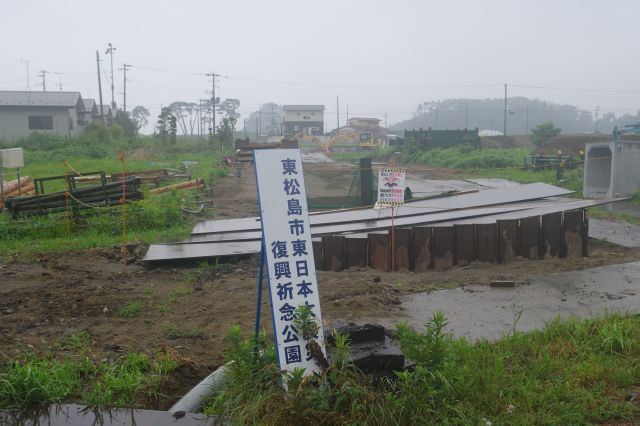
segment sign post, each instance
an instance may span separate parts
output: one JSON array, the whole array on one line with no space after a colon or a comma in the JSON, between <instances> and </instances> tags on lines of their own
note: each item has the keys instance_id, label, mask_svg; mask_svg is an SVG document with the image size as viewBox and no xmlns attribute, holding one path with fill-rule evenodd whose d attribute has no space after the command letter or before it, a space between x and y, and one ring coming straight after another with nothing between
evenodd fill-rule
<instances>
[{"instance_id":1,"label":"sign post","mask_svg":"<svg viewBox=\"0 0 640 426\"><path fill-rule=\"evenodd\" d=\"M394 219L395 207L404 204L405 180L405 170L400 168L379 168L378 187L378 195L375 208L391 207L392 211L391 218L392 218L391 237L391 270L395 272L395 232Z\"/></svg>"},{"instance_id":2,"label":"sign post","mask_svg":"<svg viewBox=\"0 0 640 426\"><path fill-rule=\"evenodd\" d=\"M297 368L304 368L306 375L322 371L316 360L318 356L317 347L326 357L317 282L311 237L311 232L300 150L295 149L254 150L254 156L262 229L262 260L266 262L277 356L280 369L284 371L291 371ZM303 336L303 332L295 325L296 309L301 306L308 306L311 310L312 316L319 325L317 333L308 342Z\"/></svg>"}]
</instances>

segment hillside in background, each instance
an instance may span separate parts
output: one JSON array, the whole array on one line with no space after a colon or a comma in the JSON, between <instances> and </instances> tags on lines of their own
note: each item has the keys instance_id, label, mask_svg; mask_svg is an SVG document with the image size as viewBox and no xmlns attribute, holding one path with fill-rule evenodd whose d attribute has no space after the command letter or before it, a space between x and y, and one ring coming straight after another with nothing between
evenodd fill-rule
<instances>
[{"instance_id":1,"label":"hillside in background","mask_svg":"<svg viewBox=\"0 0 640 426\"><path fill-rule=\"evenodd\" d=\"M412 118L390 126L392 130L397 131L422 128L445 129L478 128L483 131L488 129L502 131L504 124L504 99L497 98L493 99L449 99L438 102L425 102L417 107L416 112ZM572 105L564 105L520 97L508 98L507 134L525 135L539 124L551 121L565 133L590 133L596 131L596 119L592 111L582 110ZM614 127L633 123L640 122L640 110L635 115L625 114L619 117L610 112L600 111L597 122L597 130L602 133L610 133Z\"/></svg>"}]
</instances>

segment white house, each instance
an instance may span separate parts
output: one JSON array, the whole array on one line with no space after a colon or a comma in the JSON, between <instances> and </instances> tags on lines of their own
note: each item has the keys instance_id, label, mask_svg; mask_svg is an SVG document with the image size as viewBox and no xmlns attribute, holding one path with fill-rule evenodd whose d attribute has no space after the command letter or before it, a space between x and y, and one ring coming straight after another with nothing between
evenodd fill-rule
<instances>
[{"instance_id":1,"label":"white house","mask_svg":"<svg viewBox=\"0 0 640 426\"><path fill-rule=\"evenodd\" d=\"M324 105L284 105L283 133L286 135L294 135L299 133L316 136L324 134Z\"/></svg>"},{"instance_id":2,"label":"white house","mask_svg":"<svg viewBox=\"0 0 640 426\"><path fill-rule=\"evenodd\" d=\"M74 136L80 133L88 123L85 119L85 105L79 92L47 92L25 91L0 91L0 140L11 141L26 137L33 133L52 134L63 136Z\"/></svg>"}]
</instances>

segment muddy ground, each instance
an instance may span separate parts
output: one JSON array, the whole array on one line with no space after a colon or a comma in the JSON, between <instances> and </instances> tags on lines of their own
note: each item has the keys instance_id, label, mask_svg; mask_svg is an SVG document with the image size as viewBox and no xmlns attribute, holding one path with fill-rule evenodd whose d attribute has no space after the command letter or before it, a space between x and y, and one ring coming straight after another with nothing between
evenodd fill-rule
<instances>
[{"instance_id":1,"label":"muddy ground","mask_svg":"<svg viewBox=\"0 0 640 426\"><path fill-rule=\"evenodd\" d=\"M174 374L173 384L165 389L166 397L148 403L147 407L165 409L208 373L223 362L224 336L230 325L239 324L248 336L254 328L258 256L219 266L169 265L143 265L140 261L146 251L144 246L132 250L134 262L123 273L120 248L42 254L33 261L10 260L0 265L0 352L13 359L25 352L64 354L55 348L55 342L84 330L94 337L90 355L97 360L112 360L134 350L152 353L165 349L175 351L183 360L184 366ZM339 273L319 271L319 286L324 319L329 326L349 322L382 322L390 324L407 318L401 305L401 296L438 289L472 285L486 285L494 279L509 279L525 283L530 276L640 260L640 248L624 248L591 239L590 257L579 260L558 259L541 261L517 260L510 265L474 264L469 267L441 272L414 273L410 272L383 273L368 269L347 270ZM254 176L243 178L224 178L213 189L215 196L226 198L219 208L219 217L235 217L256 214ZM322 164L305 169L310 194L322 192L323 185L329 188L325 194L338 193L349 185L335 177L349 173L348 166ZM268 332L271 327L269 297L265 287L262 309L262 325ZM133 301L141 304L141 311L133 317L122 317L118 311ZM427 177L443 177L434 172Z\"/></svg>"}]
</instances>

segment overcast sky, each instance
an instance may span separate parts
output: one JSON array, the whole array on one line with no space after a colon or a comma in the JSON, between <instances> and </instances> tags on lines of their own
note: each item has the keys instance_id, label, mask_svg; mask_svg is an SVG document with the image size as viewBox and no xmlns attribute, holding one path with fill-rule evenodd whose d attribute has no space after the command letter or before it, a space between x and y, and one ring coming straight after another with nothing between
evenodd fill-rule
<instances>
[{"instance_id":1,"label":"overcast sky","mask_svg":"<svg viewBox=\"0 0 640 426\"><path fill-rule=\"evenodd\" d=\"M273 101L280 104L325 104L328 129L336 123L336 96L340 97L341 123L345 120L347 103L350 116L388 117L388 125L410 117L418 103L456 97L480 98L504 96L503 83L509 83L509 96L522 96L575 105L583 109L635 113L640 107L640 33L637 28L640 17L640 0L506 0L502 1L354 0L203 0L199 1L129 0L92 1L88 0L0 0L0 90L25 90L28 59L31 90L42 90L38 70L52 71L47 76L47 90L57 90L60 78L64 90L80 91L83 97L98 99L95 53L99 49L102 59L104 102L110 102L110 64L104 53L109 42L115 46L114 62L116 70L124 63L133 65L128 74L128 106L145 105L156 117L161 105L210 97L208 77L197 74L213 71L221 75L217 96L239 98L244 119L262 103ZM122 105L122 72L115 70L116 102ZM548 89L520 87L515 85L552 87Z\"/></svg>"}]
</instances>

